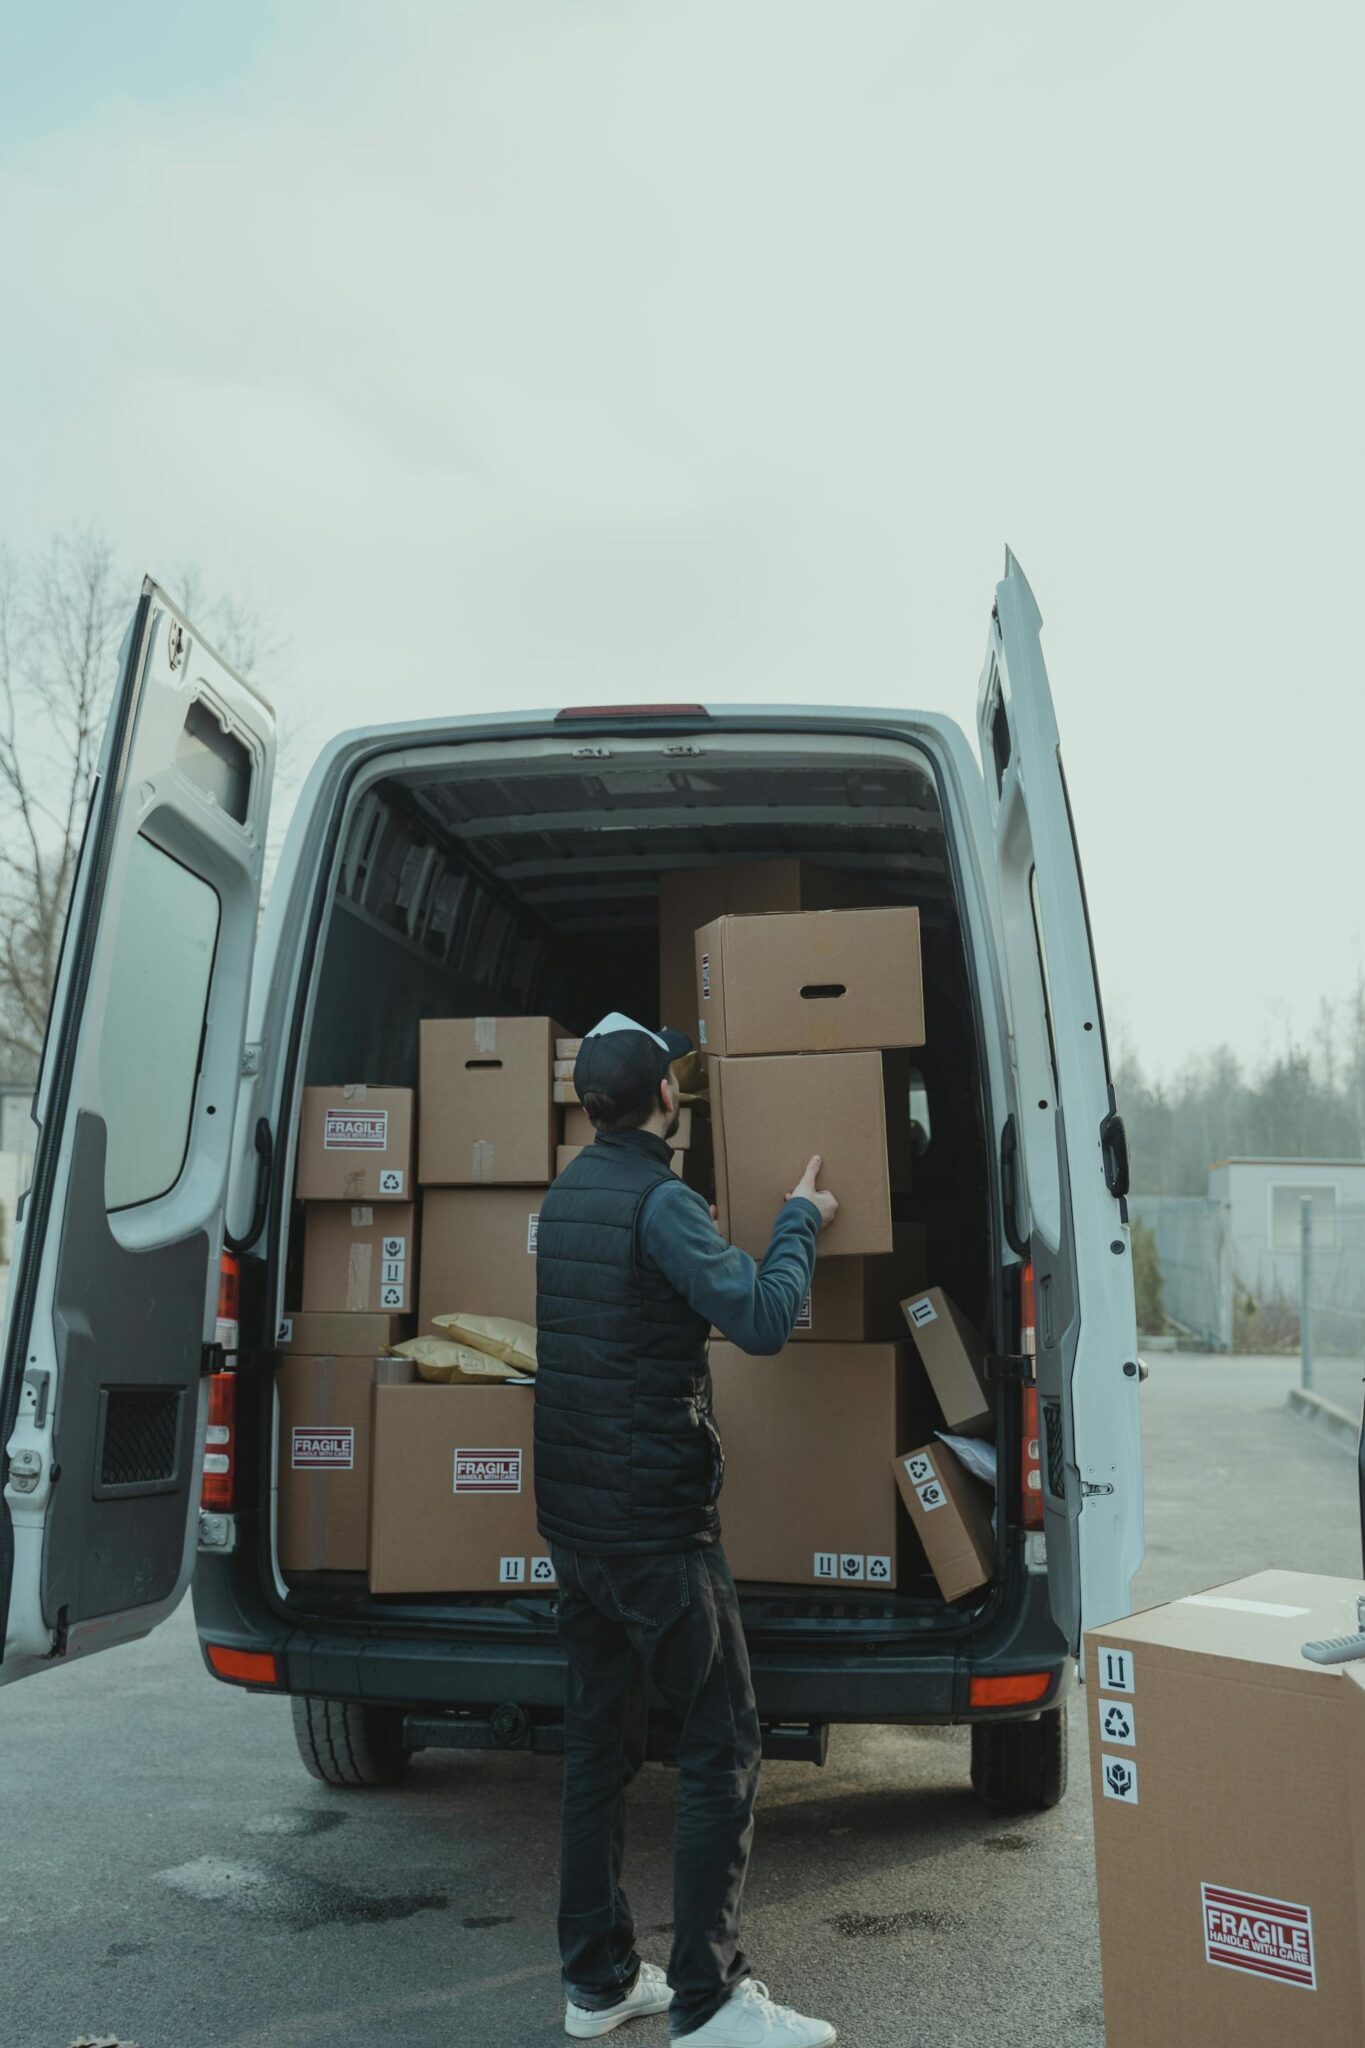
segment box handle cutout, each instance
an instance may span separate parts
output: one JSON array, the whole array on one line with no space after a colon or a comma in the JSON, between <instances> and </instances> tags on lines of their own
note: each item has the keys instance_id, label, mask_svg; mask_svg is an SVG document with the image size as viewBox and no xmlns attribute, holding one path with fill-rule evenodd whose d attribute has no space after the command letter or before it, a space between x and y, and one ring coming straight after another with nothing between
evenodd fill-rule
<instances>
[{"instance_id":1,"label":"box handle cutout","mask_svg":"<svg viewBox=\"0 0 1365 2048\"><path fill-rule=\"evenodd\" d=\"M846 984L809 984L801 987L800 994L803 999L828 999L841 997L847 993Z\"/></svg>"},{"instance_id":2,"label":"box handle cutout","mask_svg":"<svg viewBox=\"0 0 1365 2048\"><path fill-rule=\"evenodd\" d=\"M466 1069L502 1068L503 1063L500 1059L482 1058L480 1059L468 1059L464 1062Z\"/></svg>"}]
</instances>

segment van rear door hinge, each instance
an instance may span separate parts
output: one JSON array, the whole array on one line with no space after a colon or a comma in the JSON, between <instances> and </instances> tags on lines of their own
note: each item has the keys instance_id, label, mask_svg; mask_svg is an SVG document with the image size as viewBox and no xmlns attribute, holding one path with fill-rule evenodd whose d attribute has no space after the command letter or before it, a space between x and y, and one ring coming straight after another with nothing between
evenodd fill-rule
<instances>
[{"instance_id":1,"label":"van rear door hinge","mask_svg":"<svg viewBox=\"0 0 1365 2048\"><path fill-rule=\"evenodd\" d=\"M1036 1360L1031 1354L1005 1355L988 1354L984 1361L985 1378L990 1382L1001 1384L1027 1385L1034 1383Z\"/></svg>"}]
</instances>

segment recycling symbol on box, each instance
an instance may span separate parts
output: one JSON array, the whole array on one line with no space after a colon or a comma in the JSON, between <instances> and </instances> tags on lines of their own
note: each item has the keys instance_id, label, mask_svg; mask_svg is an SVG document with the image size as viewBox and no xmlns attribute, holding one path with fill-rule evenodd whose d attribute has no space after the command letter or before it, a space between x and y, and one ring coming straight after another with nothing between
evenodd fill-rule
<instances>
[{"instance_id":1,"label":"recycling symbol on box","mask_svg":"<svg viewBox=\"0 0 1365 2048\"><path fill-rule=\"evenodd\" d=\"M1102 1732L1107 1739L1120 1742L1129 1742L1133 1735L1133 1723L1130 1710L1124 1705L1117 1703L1109 1703L1103 1717Z\"/></svg>"},{"instance_id":2,"label":"recycling symbol on box","mask_svg":"<svg viewBox=\"0 0 1365 2048\"><path fill-rule=\"evenodd\" d=\"M868 1578L878 1580L886 1580L890 1576L888 1560L882 1557L875 1557L869 1560L868 1569Z\"/></svg>"},{"instance_id":3,"label":"recycling symbol on box","mask_svg":"<svg viewBox=\"0 0 1365 2048\"><path fill-rule=\"evenodd\" d=\"M379 1177L379 1189L381 1194L401 1194L403 1190L403 1174L401 1170L391 1169L381 1170Z\"/></svg>"},{"instance_id":4,"label":"recycling symbol on box","mask_svg":"<svg viewBox=\"0 0 1365 2048\"><path fill-rule=\"evenodd\" d=\"M533 1560L531 1574L533 1582L552 1582L554 1578L554 1568L549 1558L537 1558Z\"/></svg>"}]
</instances>

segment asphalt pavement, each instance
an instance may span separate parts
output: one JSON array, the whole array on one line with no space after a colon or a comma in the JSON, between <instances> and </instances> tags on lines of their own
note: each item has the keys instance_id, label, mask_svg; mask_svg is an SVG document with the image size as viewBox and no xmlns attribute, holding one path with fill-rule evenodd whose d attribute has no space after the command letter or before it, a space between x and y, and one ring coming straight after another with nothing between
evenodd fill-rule
<instances>
[{"instance_id":1,"label":"asphalt pavement","mask_svg":"<svg viewBox=\"0 0 1365 2048\"><path fill-rule=\"evenodd\" d=\"M423 1755L398 1790L340 1794L308 1779L295 1753L287 1705L225 1688L202 1671L188 1605L153 1639L0 1692L0 1943L5 1959L0 2038L7 2048L66 2048L84 2033L150 2048L547 2048L563 2040L553 1928L558 1760L517 1756ZM1072 1789L1055 1813L1002 1822L977 1808L967 1788L969 1744L965 1731L834 1730L827 1768L772 1763L765 1771L744 1924L755 1966L779 1998L836 2018L845 2048L1099 2048L1103 2037L1082 1703L1073 1701ZM1361 1566L1352 1457L1283 1407L1298 1361L1156 1357L1145 1397L1148 1557L1136 1593L1142 1606L1272 1565L1354 1575ZM645 1951L666 1959L672 1774L649 1765L633 1792L629 1875ZM635 2022L620 2039L663 2048L664 2021Z\"/></svg>"}]
</instances>

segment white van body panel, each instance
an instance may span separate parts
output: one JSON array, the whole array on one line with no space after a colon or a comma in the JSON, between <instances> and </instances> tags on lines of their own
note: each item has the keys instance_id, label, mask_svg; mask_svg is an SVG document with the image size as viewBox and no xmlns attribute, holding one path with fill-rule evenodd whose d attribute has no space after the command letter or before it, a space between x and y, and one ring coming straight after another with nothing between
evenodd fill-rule
<instances>
[{"instance_id":1,"label":"white van body panel","mask_svg":"<svg viewBox=\"0 0 1365 2048\"><path fill-rule=\"evenodd\" d=\"M273 713L220 659L160 589L148 580L120 666L67 923L34 1114L40 1128L32 1185L15 1238L5 1337L5 1389L19 1381L5 1498L14 1543L1 1683L146 1634L173 1610L187 1586L195 1554L206 1386L200 1375L205 1346L215 1340L219 1262L246 998L254 950L275 747ZM124 1320L101 1319L100 1299L61 1303L61 1275L101 1252L72 1223L78 1161L96 1131L104 1176L93 1192L106 1269L118 1275ZM174 1477L129 1473L126 1451L110 1449L113 1400L150 1391L175 1403ZM116 1555L127 1601L67 1620L51 1612L53 1584L81 1584L86 1549ZM176 1294L184 1325L170 1375L153 1373L150 1352L162 1330L169 1255L177 1257ZM139 1557L138 1507L157 1496L159 1559ZM98 1451L94 1466L63 1451L64 1442ZM178 1541L178 1569L168 1573L166 1546Z\"/></svg>"},{"instance_id":2,"label":"white van body panel","mask_svg":"<svg viewBox=\"0 0 1365 2048\"><path fill-rule=\"evenodd\" d=\"M979 700L979 726L998 899L1002 967L1015 1072L1023 1178L1037 1287L1037 1374L1041 1408L1057 1403L1052 1439L1041 1426L1045 1521L1056 1618L1071 1636L1127 1613L1143 1546L1141 1451L1135 1305L1126 1203L1126 1153L1106 1161L1103 1133L1120 1144L1081 873L1061 766L1059 736L1040 640L1041 618L1032 593L1014 557L999 585Z\"/></svg>"}]
</instances>

